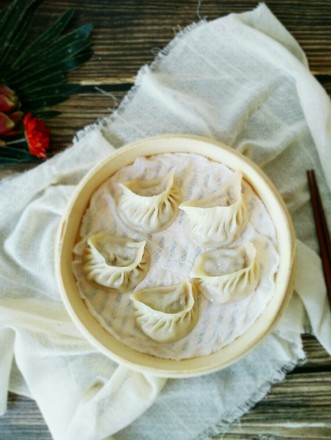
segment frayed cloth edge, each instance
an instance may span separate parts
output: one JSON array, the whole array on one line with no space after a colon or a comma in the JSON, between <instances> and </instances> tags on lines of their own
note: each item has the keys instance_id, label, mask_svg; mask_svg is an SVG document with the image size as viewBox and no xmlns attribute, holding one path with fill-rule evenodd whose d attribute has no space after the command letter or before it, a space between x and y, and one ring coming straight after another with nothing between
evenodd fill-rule
<instances>
[{"instance_id":1,"label":"frayed cloth edge","mask_svg":"<svg viewBox=\"0 0 331 440\"><path fill-rule=\"evenodd\" d=\"M273 377L269 379L266 383L262 384L258 390L242 405L238 407L235 411L232 411L224 416L217 422L199 434L194 440L206 440L218 436L222 436L228 433L234 423L239 422L240 418L250 411L252 408L266 396L273 385L282 381L288 373L292 371L297 365L304 362L306 357L302 347L297 347L296 352L297 360L289 362L283 365L279 370L274 373Z\"/></svg>"},{"instance_id":2,"label":"frayed cloth edge","mask_svg":"<svg viewBox=\"0 0 331 440\"><path fill-rule=\"evenodd\" d=\"M96 122L88 125L81 130L77 132L73 140L73 144L77 143L93 130L98 129L106 131L110 129L110 124L115 121L117 117L124 113L124 112L140 88L145 74L149 71L156 71L160 64L169 54L182 38L192 31L195 30L205 24L208 23L206 19L201 19L200 21L191 24L180 30L172 40L162 49L160 51L150 65L145 65L141 67L137 74L135 82L131 89L127 93L122 100L117 109L116 109L109 115L102 117Z\"/></svg>"}]
</instances>

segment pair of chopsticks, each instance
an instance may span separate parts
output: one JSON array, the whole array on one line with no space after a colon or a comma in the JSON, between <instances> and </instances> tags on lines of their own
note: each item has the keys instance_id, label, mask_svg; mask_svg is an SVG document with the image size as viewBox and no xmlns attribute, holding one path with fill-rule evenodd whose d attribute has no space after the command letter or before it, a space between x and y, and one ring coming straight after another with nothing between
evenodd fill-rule
<instances>
[{"instance_id":1,"label":"pair of chopsticks","mask_svg":"<svg viewBox=\"0 0 331 440\"><path fill-rule=\"evenodd\" d=\"M314 170L307 171L308 184L311 198L311 202L313 210L314 219L320 250L324 274L329 302L331 307L331 246L330 235L321 199L320 194L315 175Z\"/></svg>"}]
</instances>

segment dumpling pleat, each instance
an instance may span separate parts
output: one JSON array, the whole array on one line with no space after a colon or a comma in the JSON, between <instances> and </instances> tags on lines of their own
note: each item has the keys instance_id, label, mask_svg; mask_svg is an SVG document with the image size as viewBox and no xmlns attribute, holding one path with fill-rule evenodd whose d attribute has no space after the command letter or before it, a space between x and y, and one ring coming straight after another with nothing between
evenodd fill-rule
<instances>
[{"instance_id":1,"label":"dumpling pleat","mask_svg":"<svg viewBox=\"0 0 331 440\"><path fill-rule=\"evenodd\" d=\"M146 241L138 242L128 239L114 236L103 231L90 237L87 241L87 246L83 260L83 268L88 280L93 281L104 287L117 290L121 292L126 292L132 289L138 285L146 275L149 265L149 254L145 248Z\"/></svg>"},{"instance_id":2,"label":"dumpling pleat","mask_svg":"<svg viewBox=\"0 0 331 440\"><path fill-rule=\"evenodd\" d=\"M126 224L136 230L146 232L146 233L159 231L167 227L174 219L177 214L180 197L180 192L174 178L174 173L172 170L165 178L157 179L149 182L142 180L134 180L120 184L121 190L122 191L117 203L120 216ZM165 189L157 194L154 194L155 190L159 190L165 180Z\"/></svg>"},{"instance_id":3,"label":"dumpling pleat","mask_svg":"<svg viewBox=\"0 0 331 440\"><path fill-rule=\"evenodd\" d=\"M188 220L191 227L191 236L201 244L213 246L226 245L237 239L245 226L248 219L248 215L246 206L242 192L242 174L235 171L234 175L220 191L209 196L203 199L187 201L183 203L179 206L187 215Z\"/></svg>"},{"instance_id":4,"label":"dumpling pleat","mask_svg":"<svg viewBox=\"0 0 331 440\"><path fill-rule=\"evenodd\" d=\"M136 291L131 297L135 311L136 322L144 333L149 337L159 342L173 342L186 336L192 330L198 319L198 313L197 292L195 288L188 280L180 284L168 286L154 287Z\"/></svg>"},{"instance_id":5,"label":"dumpling pleat","mask_svg":"<svg viewBox=\"0 0 331 440\"><path fill-rule=\"evenodd\" d=\"M220 304L239 301L253 293L257 286L259 281L259 265L256 259L256 250L252 242L246 242L240 246L232 248L218 249L201 254L198 258L191 272L191 277L195 279L201 291L208 300L217 304ZM226 270L218 268L220 265L228 262Z\"/></svg>"}]
</instances>

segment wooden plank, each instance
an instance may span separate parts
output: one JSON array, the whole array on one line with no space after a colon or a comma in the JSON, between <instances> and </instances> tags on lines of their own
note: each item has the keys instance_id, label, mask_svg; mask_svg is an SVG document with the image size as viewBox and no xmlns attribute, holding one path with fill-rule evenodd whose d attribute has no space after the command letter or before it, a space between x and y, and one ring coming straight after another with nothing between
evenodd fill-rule
<instances>
[{"instance_id":1,"label":"wooden plank","mask_svg":"<svg viewBox=\"0 0 331 440\"><path fill-rule=\"evenodd\" d=\"M294 373L298 374L304 371L310 372L325 371L329 371L331 374L331 358L317 340L314 336L308 335L304 335L303 340L304 351L307 353L307 360L302 366L298 367L294 370Z\"/></svg>"},{"instance_id":2,"label":"wooden plank","mask_svg":"<svg viewBox=\"0 0 331 440\"><path fill-rule=\"evenodd\" d=\"M60 111L61 115L47 121L47 124L50 129L52 140L52 148L53 154L58 152L70 145L77 131L81 130L88 125L93 124L105 117L109 116L116 108L126 93L124 92L101 92L99 88L92 93L84 93L73 96L65 102L53 108Z\"/></svg>"},{"instance_id":3,"label":"wooden plank","mask_svg":"<svg viewBox=\"0 0 331 440\"><path fill-rule=\"evenodd\" d=\"M234 2L232 1L202 2L198 10L198 1L137 2L131 1L122 1L108 2L104 0L105 18L96 17L98 27L94 34L96 55L89 65L83 68L72 76L73 81L96 81L104 83L111 83L115 77L118 81L132 81L139 68L144 64L152 61L157 50L164 47L173 37L175 32L194 22L198 21L197 11L201 17L206 17L210 20L226 15L232 12L243 12L256 7L256 0L250 0ZM331 73L331 51L324 50L331 47L331 1L322 2L278 1L271 1L267 4L274 13L297 39L305 51L310 62L310 68L315 73ZM93 23L93 15L100 14L100 9L93 9L91 17ZM82 13L90 6L85 2L82 6ZM114 38L117 44L113 44Z\"/></svg>"},{"instance_id":4,"label":"wooden plank","mask_svg":"<svg viewBox=\"0 0 331 440\"><path fill-rule=\"evenodd\" d=\"M7 440L26 440L27 438L35 440L51 440L52 437L36 403L32 400L26 397L16 395L12 393L9 393L8 398L8 407L7 412L4 416L0 417L0 439Z\"/></svg>"},{"instance_id":5,"label":"wooden plank","mask_svg":"<svg viewBox=\"0 0 331 440\"><path fill-rule=\"evenodd\" d=\"M263 435L272 435L272 438L298 439L303 438L315 439L331 438L331 398L330 394L331 386L331 372L317 372L319 373L299 374L289 374L284 382L273 385L271 390L264 399L255 406L251 411L241 418L240 423L234 424L225 437L227 439L235 439L258 438Z\"/></svg>"},{"instance_id":6,"label":"wooden plank","mask_svg":"<svg viewBox=\"0 0 331 440\"><path fill-rule=\"evenodd\" d=\"M256 0L242 0L238 1L228 0L201 1L193 0L169 0L161 2L156 0L146 0L138 2L134 0L99 0L95 3L88 0L46 0L41 6L32 35L40 32L47 22L52 21L68 8L77 8L77 14L72 24L76 26L88 22L96 24L93 36L95 55L87 64L70 75L71 81L86 84L113 84L125 82L133 82L137 72L142 65L152 61L156 53L168 43L179 30L196 21L202 16L210 20L235 12L243 12L256 7ZM331 0L322 1L276 0L268 1L268 6L300 43L305 51L310 62L310 69L317 74L331 74ZM1 3L5 5L10 2L6 0Z\"/></svg>"},{"instance_id":7,"label":"wooden plank","mask_svg":"<svg viewBox=\"0 0 331 440\"><path fill-rule=\"evenodd\" d=\"M321 427L319 423L313 424L302 424L298 425L290 421L288 421L282 424L265 423L265 425L256 423L250 423L249 425L245 423L238 423L231 427L229 431L222 437L213 437L214 440L222 439L227 440L276 440L280 439L291 440L302 440L302 438L309 440L322 440L324 439L329 440L331 437L331 431L329 426L324 427L324 422ZM270 419L272 420L272 414L269 414Z\"/></svg>"}]
</instances>

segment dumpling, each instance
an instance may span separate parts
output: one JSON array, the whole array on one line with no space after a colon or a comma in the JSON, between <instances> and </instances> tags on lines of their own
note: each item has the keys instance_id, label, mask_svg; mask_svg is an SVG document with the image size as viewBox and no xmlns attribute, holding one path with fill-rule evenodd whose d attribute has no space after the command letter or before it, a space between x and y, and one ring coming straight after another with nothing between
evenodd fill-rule
<instances>
[{"instance_id":1,"label":"dumpling","mask_svg":"<svg viewBox=\"0 0 331 440\"><path fill-rule=\"evenodd\" d=\"M212 251L201 254L197 259L191 273L191 277L196 279L201 291L207 299L214 303L219 304L238 301L243 299L255 291L259 280L259 265L256 259L256 249L252 242L246 242L238 247L217 249Z\"/></svg>"},{"instance_id":2,"label":"dumpling","mask_svg":"<svg viewBox=\"0 0 331 440\"><path fill-rule=\"evenodd\" d=\"M242 193L242 174L239 172L235 172L232 178L216 193L203 199L187 201L183 203L179 206L187 215L192 229L191 233L193 238L197 240L200 245L226 245L237 239L245 226L248 218L247 210Z\"/></svg>"},{"instance_id":3,"label":"dumpling","mask_svg":"<svg viewBox=\"0 0 331 440\"><path fill-rule=\"evenodd\" d=\"M149 254L145 247L146 241L138 242L126 238L114 236L104 231L102 231L88 238L86 251L84 253L83 264L83 268L88 280L92 280L101 285L122 292L126 292L132 289L140 283L145 276L149 266Z\"/></svg>"},{"instance_id":4,"label":"dumpling","mask_svg":"<svg viewBox=\"0 0 331 440\"><path fill-rule=\"evenodd\" d=\"M129 226L136 230L146 232L146 233L159 231L167 227L174 219L178 212L178 206L180 198L180 193L174 178L174 171L172 171L163 178L151 180L134 180L119 184L122 192L118 200L118 210L121 217Z\"/></svg>"},{"instance_id":5,"label":"dumpling","mask_svg":"<svg viewBox=\"0 0 331 440\"><path fill-rule=\"evenodd\" d=\"M197 293L195 288L188 280L183 283L176 285L153 287L134 292L131 296L135 310L135 318L142 331L150 338L159 342L171 342L179 340L188 334L193 328L197 321L198 315Z\"/></svg>"}]
</instances>

